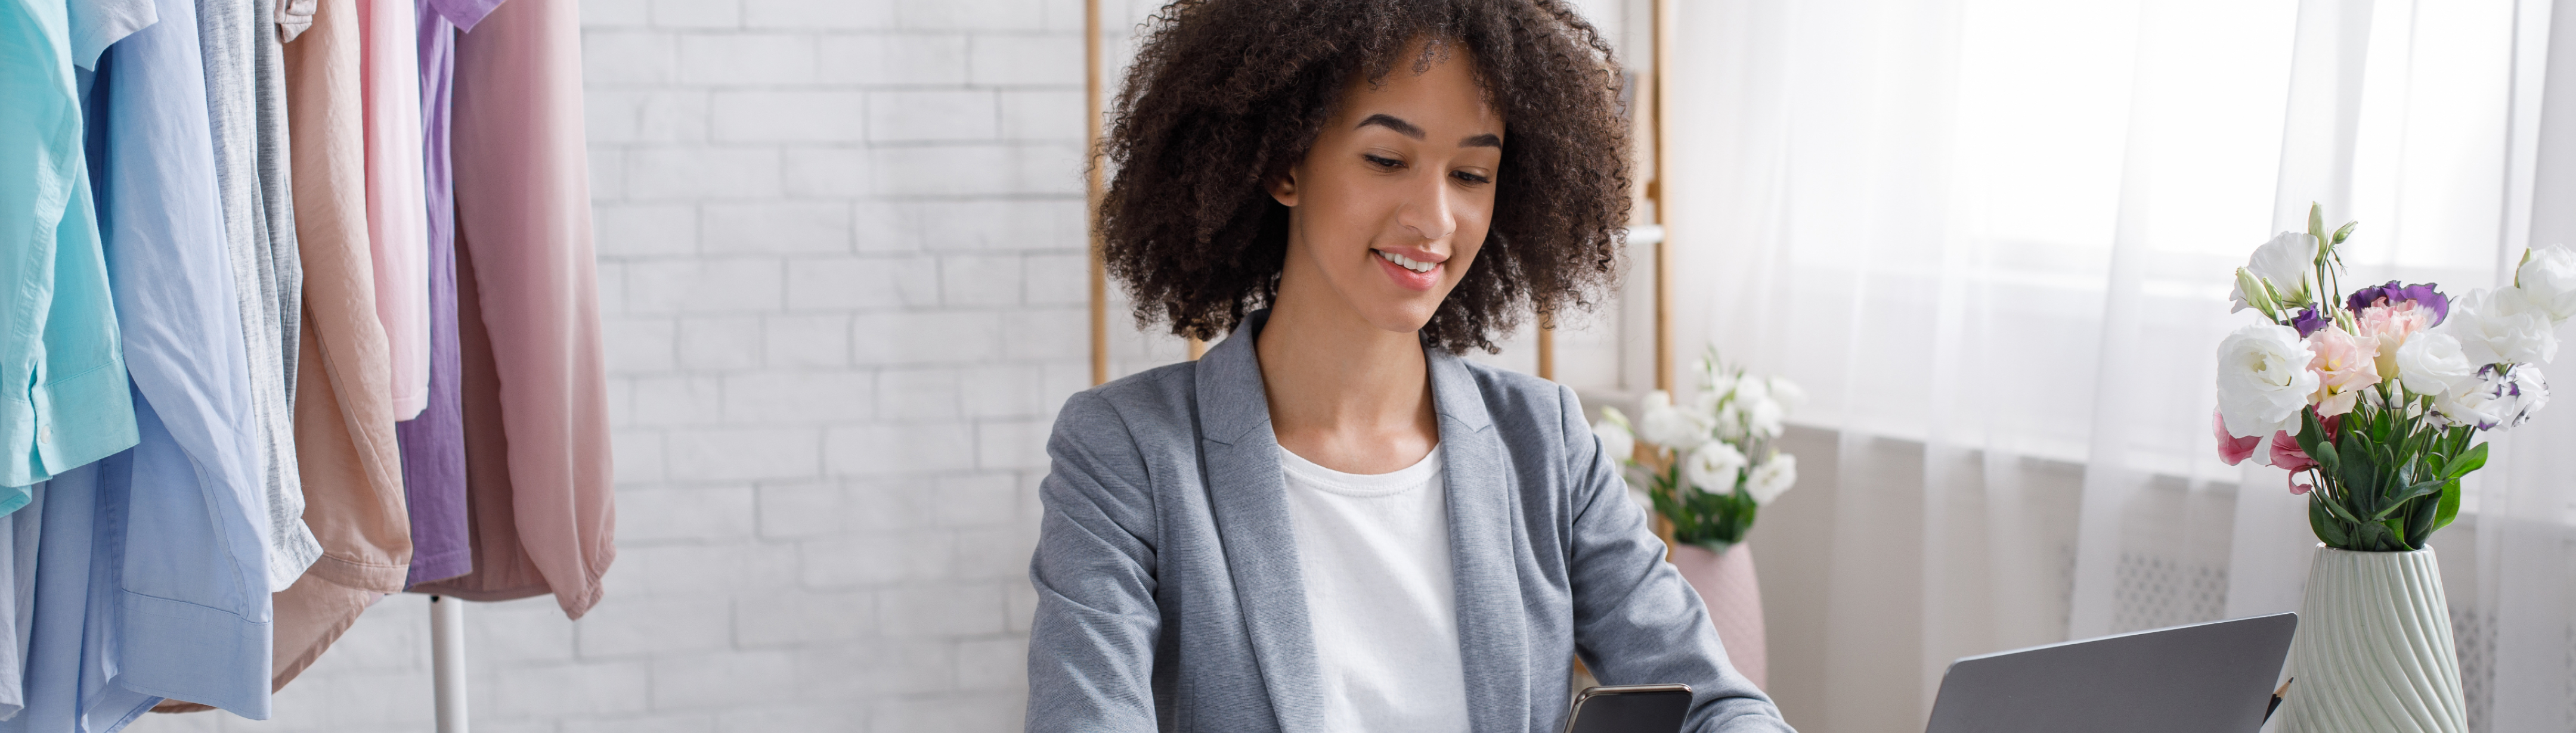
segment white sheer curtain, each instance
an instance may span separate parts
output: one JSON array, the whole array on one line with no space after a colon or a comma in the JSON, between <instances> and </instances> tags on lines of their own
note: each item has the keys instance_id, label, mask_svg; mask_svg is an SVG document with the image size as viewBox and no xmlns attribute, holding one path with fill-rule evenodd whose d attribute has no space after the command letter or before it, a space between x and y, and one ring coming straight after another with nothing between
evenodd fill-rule
<instances>
[{"instance_id":1,"label":"white sheer curtain","mask_svg":"<svg viewBox=\"0 0 2576 733\"><path fill-rule=\"evenodd\" d=\"M1806 662L1788 658L1774 630L1774 688L1804 731L1919 730L1943 667L1960 656L2073 638L2296 608L2314 540L2279 471L2220 464L2210 438L2215 344L2247 317L2227 313L2230 272L2271 232L2300 228L2312 200L2335 222L2359 219L2349 281L2437 282L2454 295L2497 284L2526 243L2576 242L2576 9L2553 15L2548 1L2055 0L1716 0L1681 3L1670 196L1681 354L1711 343L1734 360L1803 381L1817 400L1803 416L1810 440L1833 455L1757 529L1768 588L1812 584L1815 617L1786 620L1819 636ZM2496 460L2474 480L2464 519L2438 536L2477 730L2576 730L2576 401L2495 440Z\"/></svg>"}]
</instances>

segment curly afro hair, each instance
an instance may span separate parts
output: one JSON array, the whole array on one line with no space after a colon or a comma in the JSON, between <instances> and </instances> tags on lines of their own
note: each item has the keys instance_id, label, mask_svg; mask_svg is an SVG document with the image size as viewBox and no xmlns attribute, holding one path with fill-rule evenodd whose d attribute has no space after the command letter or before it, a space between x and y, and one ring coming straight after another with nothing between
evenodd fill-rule
<instances>
[{"instance_id":1,"label":"curly afro hair","mask_svg":"<svg viewBox=\"0 0 2576 733\"><path fill-rule=\"evenodd\" d=\"M1568 307L1587 308L1615 281L1630 205L1628 124L1619 106L1620 78L1608 43L1560 0L1179 0L1160 11L1118 97L1103 147L1116 172L1096 214L1106 267L1130 292L1140 328L1165 320L1173 333L1211 341L1275 298L1286 252L1288 211L1265 190L1305 156L1354 73L1375 83L1402 64L1417 72L1428 67L1431 55L1461 49L1472 59L1485 95L1508 126L1488 238L1469 270L1421 332L1425 343L1456 353L1472 348L1495 351L1494 337L1515 328L1527 311L1550 317ZM1397 58L1417 39L1428 40L1421 59Z\"/></svg>"}]
</instances>

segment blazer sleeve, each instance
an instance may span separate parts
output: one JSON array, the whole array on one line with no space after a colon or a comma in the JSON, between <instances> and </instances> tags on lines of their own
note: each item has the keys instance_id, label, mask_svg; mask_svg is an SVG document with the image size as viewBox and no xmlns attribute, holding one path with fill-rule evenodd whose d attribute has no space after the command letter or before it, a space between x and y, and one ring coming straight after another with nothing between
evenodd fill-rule
<instances>
[{"instance_id":1,"label":"blazer sleeve","mask_svg":"<svg viewBox=\"0 0 2576 733\"><path fill-rule=\"evenodd\" d=\"M1044 514L1029 576L1038 598L1031 631L1028 665L1029 695L1024 729L1032 733L1060 731L1154 731L1158 727L1151 681L1154 650L1161 622L1156 599L1156 522L1141 455L1117 410L1093 391L1072 396L1060 413L1047 445L1052 468L1040 486Z\"/></svg>"},{"instance_id":2,"label":"blazer sleeve","mask_svg":"<svg viewBox=\"0 0 2576 733\"><path fill-rule=\"evenodd\" d=\"M1693 733L1791 731L1770 699L1732 667L1698 595L1665 559L1666 545L1650 531L1645 511L1629 498L1625 482L1590 430L1573 390L1560 387L1572 517L1572 550L1568 568L1573 591L1574 627L1578 654L1604 685L1688 683L1694 695L1684 729Z\"/></svg>"}]
</instances>

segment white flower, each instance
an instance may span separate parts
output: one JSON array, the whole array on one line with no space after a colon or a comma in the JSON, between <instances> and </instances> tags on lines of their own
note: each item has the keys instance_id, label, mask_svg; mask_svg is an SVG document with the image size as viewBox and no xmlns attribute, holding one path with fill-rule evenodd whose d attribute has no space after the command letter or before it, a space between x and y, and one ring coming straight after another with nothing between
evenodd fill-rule
<instances>
[{"instance_id":1,"label":"white flower","mask_svg":"<svg viewBox=\"0 0 2576 733\"><path fill-rule=\"evenodd\" d=\"M2314 355L2293 328L2267 323L2244 326L2229 336L2220 344L2217 387L2221 417L2228 433L2235 437L2268 437L2277 431L2298 432L2300 425L2298 418L2310 395L2318 390L2320 378L2307 368Z\"/></svg>"},{"instance_id":2,"label":"white flower","mask_svg":"<svg viewBox=\"0 0 2576 733\"><path fill-rule=\"evenodd\" d=\"M2432 415L2436 423L2443 426L2471 425L2484 429L2496 424L2500 405L2495 401L2504 380L2490 365L2481 369L2471 377L2463 380L2436 398Z\"/></svg>"},{"instance_id":3,"label":"white flower","mask_svg":"<svg viewBox=\"0 0 2576 733\"><path fill-rule=\"evenodd\" d=\"M1689 451L1710 440L1710 427L1703 416L1679 409L1672 405L1669 394L1660 390L1650 392L1645 399L1644 412L1637 426L1637 436L1651 443L1678 451Z\"/></svg>"},{"instance_id":4,"label":"white flower","mask_svg":"<svg viewBox=\"0 0 2576 733\"><path fill-rule=\"evenodd\" d=\"M1628 427L1624 414L1613 407L1604 406L1603 418L1592 425L1593 432L1600 439L1603 453L1616 462L1623 464L1633 461L1636 438Z\"/></svg>"},{"instance_id":5,"label":"white flower","mask_svg":"<svg viewBox=\"0 0 2576 733\"><path fill-rule=\"evenodd\" d=\"M1712 493L1725 493L1734 490L1739 473L1749 462L1744 454L1731 445L1721 442L1709 442L1699 447L1684 458L1683 473L1686 480L1700 490Z\"/></svg>"},{"instance_id":6,"label":"white flower","mask_svg":"<svg viewBox=\"0 0 2576 733\"><path fill-rule=\"evenodd\" d=\"M2315 238L2300 232L2282 232L2256 250L2245 269L2254 276L2266 281L2283 296L2283 307L2296 308L2311 301L2306 284L2318 253L2318 245ZM2247 309L2249 302L2241 285L2231 293L2232 312Z\"/></svg>"},{"instance_id":7,"label":"white flower","mask_svg":"<svg viewBox=\"0 0 2576 733\"><path fill-rule=\"evenodd\" d=\"M2394 357L2395 375L2409 392L2420 395L2442 395L2455 384L2471 376L2477 368L2463 355L2459 340L2448 334L2428 331L2409 339L2397 349Z\"/></svg>"},{"instance_id":8,"label":"white flower","mask_svg":"<svg viewBox=\"0 0 2576 733\"><path fill-rule=\"evenodd\" d=\"M1758 505L1768 505L1792 487L1797 479L1795 455L1780 453L1750 471L1746 480L1746 490Z\"/></svg>"},{"instance_id":9,"label":"white flower","mask_svg":"<svg viewBox=\"0 0 2576 733\"><path fill-rule=\"evenodd\" d=\"M1734 380L1731 389L1739 402L1765 400L1770 399L1770 390L1766 380L1747 374Z\"/></svg>"},{"instance_id":10,"label":"white flower","mask_svg":"<svg viewBox=\"0 0 2576 733\"><path fill-rule=\"evenodd\" d=\"M2509 383L2502 397L2510 402L2499 412L2503 427L2509 428L2519 426L2531 419L2548 402L2549 394L2539 366L2526 364L2514 369Z\"/></svg>"},{"instance_id":11,"label":"white flower","mask_svg":"<svg viewBox=\"0 0 2576 733\"><path fill-rule=\"evenodd\" d=\"M2540 310L2521 293L2508 290L2495 294L2477 290L2450 305L2448 317L2438 330L2446 331L2459 340L2464 356L2474 365L2529 363L2542 363L2552 360L2558 348L2554 322L2547 312Z\"/></svg>"},{"instance_id":12,"label":"white flower","mask_svg":"<svg viewBox=\"0 0 2576 733\"><path fill-rule=\"evenodd\" d=\"M1793 382L1781 377L1772 377L1767 381L1772 396L1780 405L1784 411L1794 410L1804 405L1807 398L1805 391Z\"/></svg>"},{"instance_id":13,"label":"white flower","mask_svg":"<svg viewBox=\"0 0 2576 733\"><path fill-rule=\"evenodd\" d=\"M2576 251L2560 245L2532 249L2517 270L2514 289L2521 301L2534 311L2546 313L2553 323L2561 323L2576 316Z\"/></svg>"},{"instance_id":14,"label":"white flower","mask_svg":"<svg viewBox=\"0 0 2576 733\"><path fill-rule=\"evenodd\" d=\"M1778 437L1784 430L1785 411L1779 403L1766 395L1755 400L1737 403L1747 432L1755 437L1766 440Z\"/></svg>"},{"instance_id":15,"label":"white flower","mask_svg":"<svg viewBox=\"0 0 2576 733\"><path fill-rule=\"evenodd\" d=\"M2549 400L2544 376L2536 366L2524 365L2513 369L2509 376L2493 366L2484 367L2472 377L2454 385L2454 389L2435 400L2435 416L2446 426L2473 425L2482 430L2517 427L2532 418Z\"/></svg>"},{"instance_id":16,"label":"white flower","mask_svg":"<svg viewBox=\"0 0 2576 733\"><path fill-rule=\"evenodd\" d=\"M1712 422L1714 439L1729 442L1741 442L1751 437L1745 416L1741 410L1741 403L1731 402L1716 411Z\"/></svg>"}]
</instances>

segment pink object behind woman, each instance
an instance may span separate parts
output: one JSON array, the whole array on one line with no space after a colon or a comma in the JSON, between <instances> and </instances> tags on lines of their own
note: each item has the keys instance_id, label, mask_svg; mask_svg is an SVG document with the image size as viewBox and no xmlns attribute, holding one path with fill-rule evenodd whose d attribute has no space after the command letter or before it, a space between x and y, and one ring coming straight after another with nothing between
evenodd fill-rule
<instances>
[{"instance_id":1,"label":"pink object behind woman","mask_svg":"<svg viewBox=\"0 0 2576 733\"><path fill-rule=\"evenodd\" d=\"M1670 560L1701 597L1733 666L1757 687L1767 688L1767 640L1759 583L1749 546L1737 543L1721 555L1695 545L1682 544L1674 546Z\"/></svg>"}]
</instances>

